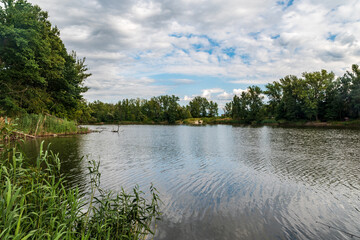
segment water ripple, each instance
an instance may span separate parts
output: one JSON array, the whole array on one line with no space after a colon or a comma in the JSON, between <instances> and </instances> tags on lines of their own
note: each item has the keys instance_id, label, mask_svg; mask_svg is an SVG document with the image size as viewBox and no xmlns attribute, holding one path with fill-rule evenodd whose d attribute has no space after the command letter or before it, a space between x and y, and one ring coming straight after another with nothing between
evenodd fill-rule
<instances>
[{"instance_id":1,"label":"water ripple","mask_svg":"<svg viewBox=\"0 0 360 240\"><path fill-rule=\"evenodd\" d=\"M124 187L127 191L137 184L146 192L151 182L158 188L163 202L162 209L164 213L163 220L159 222L156 239L345 239L349 237L338 231L319 224L321 222L340 229L360 235L360 210L360 130L334 129L288 128L215 126L199 127L177 126L121 126L121 134L115 134L110 131L116 126L94 126L103 132L77 136L63 140L55 139L52 143L55 150L60 151L63 157L66 171L72 184L81 184L85 190L86 163L73 160L85 155L90 159L101 160L102 186L117 191ZM27 148L35 148L36 144Z\"/></svg>"}]
</instances>

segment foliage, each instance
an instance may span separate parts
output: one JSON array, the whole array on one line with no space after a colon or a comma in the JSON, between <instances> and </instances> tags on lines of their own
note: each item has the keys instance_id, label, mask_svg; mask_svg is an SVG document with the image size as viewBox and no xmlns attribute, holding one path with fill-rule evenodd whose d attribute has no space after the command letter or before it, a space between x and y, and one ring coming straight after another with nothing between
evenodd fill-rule
<instances>
[{"instance_id":1,"label":"foliage","mask_svg":"<svg viewBox=\"0 0 360 240\"><path fill-rule=\"evenodd\" d=\"M83 85L85 79L91 75L86 73L87 69L84 63L85 59L81 59L77 60L75 52L68 53L60 37L60 32L56 27L52 27L50 22L47 20L48 14L25 0L1 0L0 11L0 113L12 116L21 113L50 113L60 117L74 119L86 113L82 111L85 104L81 94L87 90Z\"/></svg>"},{"instance_id":2,"label":"foliage","mask_svg":"<svg viewBox=\"0 0 360 240\"><path fill-rule=\"evenodd\" d=\"M312 119L315 117L316 122L319 120L320 108L325 101L326 97L326 90L329 85L334 79L334 73L329 73L325 70L319 72L307 73L308 72L303 73L304 81L304 86L301 92L301 98L304 102L303 111L307 119Z\"/></svg>"},{"instance_id":3,"label":"foliage","mask_svg":"<svg viewBox=\"0 0 360 240\"><path fill-rule=\"evenodd\" d=\"M153 123L151 122L160 123L168 123L172 124L179 120L181 120L193 117L192 114L198 114L195 112L201 112L200 116L207 117L214 117L218 115L218 104L212 101L208 102L207 98L197 97L194 100L190 102L188 106L180 106L178 102L180 100L178 96L161 95L163 96L153 97L149 100L143 99L125 99L115 104L105 103L98 101L93 102L88 105L91 110L91 118L90 122L132 122Z\"/></svg>"},{"instance_id":4,"label":"foliage","mask_svg":"<svg viewBox=\"0 0 360 240\"><path fill-rule=\"evenodd\" d=\"M41 144L39 157L34 165L24 158L23 154L14 149L11 157L3 159L0 164L0 212L2 221L0 221L0 239L7 239L138 239L143 239L149 234L153 233L150 228L151 223L159 216L159 200L156 189L151 187L152 200L146 201L138 188L134 188L133 193L129 195L123 191L117 194L100 189L100 175L98 171L99 163L92 162L89 167L90 173L91 191L90 198L80 193L78 188L66 189L64 177L60 173L61 165L58 156L48 151L43 151Z\"/></svg>"},{"instance_id":5,"label":"foliage","mask_svg":"<svg viewBox=\"0 0 360 240\"><path fill-rule=\"evenodd\" d=\"M31 114L24 114L13 122L17 123L17 127L21 132L32 135L60 134L71 133L77 133L82 131L86 131L86 129L78 128L76 122L72 121L73 120L61 119L51 115Z\"/></svg>"},{"instance_id":6,"label":"foliage","mask_svg":"<svg viewBox=\"0 0 360 240\"><path fill-rule=\"evenodd\" d=\"M211 101L209 102L206 98L198 96L189 102L189 109L192 117L196 118L203 117L214 117L218 115L218 104L215 102Z\"/></svg>"},{"instance_id":7,"label":"foliage","mask_svg":"<svg viewBox=\"0 0 360 240\"><path fill-rule=\"evenodd\" d=\"M277 81L267 84L263 92L258 86L251 86L239 95L234 95L232 101L225 104L223 108L224 112L224 117L231 117L236 123L261 123L265 119L271 122L282 120L291 122L303 120L306 121L335 121L360 118L360 71L359 66L354 64L351 72L347 71L344 75L335 79L334 73L324 70L313 72L304 72L301 77L290 75L284 77ZM149 100L141 99L125 99L114 105L97 101L88 105L91 110L92 122L120 122L124 121L141 122L145 123L150 122L166 122L173 123L180 120L195 118L212 118L218 116L218 106L216 102L209 101L205 98L198 96L191 100L187 106L181 106L177 103L178 97L165 95L165 96L154 97ZM264 103L264 96L267 96L268 101Z\"/></svg>"},{"instance_id":8,"label":"foliage","mask_svg":"<svg viewBox=\"0 0 360 240\"><path fill-rule=\"evenodd\" d=\"M249 123L254 121L261 122L266 117L270 121L271 119L291 121L297 121L302 120L309 121L326 121L356 119L360 118L360 71L359 66L354 64L351 72L347 71L344 75L335 79L334 73L323 70L309 73L304 71L301 78L293 75L289 75L265 86L266 90L264 91L255 86L249 87L247 91L242 92L240 96L235 95L232 101L225 104L224 111L224 115L228 117ZM268 101L264 103L262 94L267 95Z\"/></svg>"},{"instance_id":9,"label":"foliage","mask_svg":"<svg viewBox=\"0 0 360 240\"><path fill-rule=\"evenodd\" d=\"M262 103L263 98L261 89L257 86L249 87L247 91L242 92L240 96L234 95L232 102L226 106L227 113L225 114L231 115L233 119L242 120L247 123L250 123L254 121L257 122L261 121L263 118L263 101ZM231 111L230 109L231 106Z\"/></svg>"},{"instance_id":10,"label":"foliage","mask_svg":"<svg viewBox=\"0 0 360 240\"><path fill-rule=\"evenodd\" d=\"M0 141L4 142L10 140L14 137L14 132L15 134L16 130L17 125L11 122L11 120L6 117L4 118L0 117Z\"/></svg>"}]
</instances>

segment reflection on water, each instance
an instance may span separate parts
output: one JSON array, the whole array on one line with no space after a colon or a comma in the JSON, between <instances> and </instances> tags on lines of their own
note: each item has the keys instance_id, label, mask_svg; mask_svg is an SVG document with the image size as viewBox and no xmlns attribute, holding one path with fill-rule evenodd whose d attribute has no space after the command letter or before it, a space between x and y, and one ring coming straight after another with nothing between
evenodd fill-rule
<instances>
[{"instance_id":1,"label":"reflection on water","mask_svg":"<svg viewBox=\"0 0 360 240\"><path fill-rule=\"evenodd\" d=\"M67 181L70 187L75 186L79 186L80 190L84 190L86 186L86 173L87 175L86 161L83 161L83 155L79 155L80 144L83 140L77 136L70 136L68 137L44 138L34 139L36 140L30 140L20 144L20 147L24 152L27 157L35 161L39 153L38 152L40 148L42 141L43 143L43 149L44 151L48 150L54 154L58 154L61 161L61 172L65 174Z\"/></svg>"},{"instance_id":2,"label":"reflection on water","mask_svg":"<svg viewBox=\"0 0 360 240\"><path fill-rule=\"evenodd\" d=\"M258 127L260 128L224 126L219 125L202 127L178 126L121 126L119 134L110 132L116 126L91 126L104 131L98 133L62 138L46 139L51 142L53 151L59 152L64 162L64 171L69 172L69 179L72 183L83 186L86 163L79 161L81 155L101 161L102 185L108 189L119 190L123 187L128 190L138 183L143 190L147 190L151 182L159 189L163 203L163 220L158 223L156 239L351 239L348 235L318 223L321 222L360 236L360 131L347 129L310 129ZM25 146L29 153L40 143L29 141Z\"/></svg>"}]
</instances>

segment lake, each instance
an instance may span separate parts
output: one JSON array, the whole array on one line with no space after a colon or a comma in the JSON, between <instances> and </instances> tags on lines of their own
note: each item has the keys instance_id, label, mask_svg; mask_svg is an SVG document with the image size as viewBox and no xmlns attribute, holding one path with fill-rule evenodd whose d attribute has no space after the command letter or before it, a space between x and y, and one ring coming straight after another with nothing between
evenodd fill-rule
<instances>
[{"instance_id":1,"label":"lake","mask_svg":"<svg viewBox=\"0 0 360 240\"><path fill-rule=\"evenodd\" d=\"M88 126L99 131L90 134L44 139L46 145L51 142L50 149L59 153L63 163L63 171L68 174L68 179L73 186L78 185L82 190L86 189L87 158L101 161L101 185L105 188L118 191L122 188L129 191L137 184L147 193L151 182L158 189L162 202L163 220L157 223L155 239L346 239L352 239L346 232L360 236L360 130L350 129L297 128L257 127L245 127L225 125L205 126L170 126L130 125L120 126L120 133L112 133L118 126ZM33 157L37 154L41 139L26 141L23 147L28 156Z\"/></svg>"}]
</instances>

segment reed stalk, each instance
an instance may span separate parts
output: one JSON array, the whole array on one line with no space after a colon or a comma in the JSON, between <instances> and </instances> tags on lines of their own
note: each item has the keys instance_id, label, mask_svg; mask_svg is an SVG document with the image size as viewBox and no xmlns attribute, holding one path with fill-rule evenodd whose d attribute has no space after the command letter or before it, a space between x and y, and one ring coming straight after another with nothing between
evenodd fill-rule
<instances>
[{"instance_id":1,"label":"reed stalk","mask_svg":"<svg viewBox=\"0 0 360 240\"><path fill-rule=\"evenodd\" d=\"M15 149L9 150L10 155L3 153L0 163L0 218L0 239L96 239L144 239L154 233L151 227L154 221L160 217L158 191L152 186L150 187L151 201L146 200L144 194L138 187L134 188L132 193L127 193L123 190L119 193L114 193L100 188L99 162L91 161L89 167L90 187L90 196L80 192L78 187L70 189L65 187L65 177L60 173L61 167L61 162L57 155L48 150L44 150L42 142L40 152L35 164L28 161L23 154Z\"/></svg>"}]
</instances>

